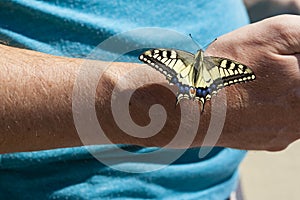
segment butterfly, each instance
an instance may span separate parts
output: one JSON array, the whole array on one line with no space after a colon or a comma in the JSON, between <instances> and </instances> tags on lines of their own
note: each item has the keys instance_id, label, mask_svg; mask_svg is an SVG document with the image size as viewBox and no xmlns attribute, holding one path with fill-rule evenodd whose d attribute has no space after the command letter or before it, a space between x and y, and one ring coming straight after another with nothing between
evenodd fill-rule
<instances>
[{"instance_id":1,"label":"butterfly","mask_svg":"<svg viewBox=\"0 0 300 200\"><path fill-rule=\"evenodd\" d=\"M176 103L177 105L181 99L191 99L201 102L201 109L203 112L206 101L211 99L212 95L216 95L221 88L234 84L254 80L256 77L253 71L248 67L238 62L226 58L209 56L204 56L204 52L202 49L198 50L196 54L176 49L151 49L146 51L139 56L139 60L149 65L164 75L171 85L175 85L178 86L178 92L176 98L177 99Z\"/></svg>"}]
</instances>

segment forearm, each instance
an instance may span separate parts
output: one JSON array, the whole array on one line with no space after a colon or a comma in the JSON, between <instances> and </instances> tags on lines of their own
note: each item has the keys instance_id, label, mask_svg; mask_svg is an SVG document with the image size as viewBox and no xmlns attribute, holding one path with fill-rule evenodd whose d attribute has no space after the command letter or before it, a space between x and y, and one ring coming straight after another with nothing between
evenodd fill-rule
<instances>
[{"instance_id":1,"label":"forearm","mask_svg":"<svg viewBox=\"0 0 300 200\"><path fill-rule=\"evenodd\" d=\"M86 75L84 83L80 83L80 89L90 91L89 76L95 75L93 70L105 72L98 84L94 101L93 101L97 116L101 127L109 139L109 143L135 144L145 146L160 146L165 142L168 137L162 136L165 138L162 143L157 138L145 139L133 137L123 132L116 124L112 115L111 106L111 95L116 86L117 81L129 71L142 65L138 64L128 63L112 63L108 69L105 68L109 65L106 62L60 57L50 55L33 51L21 49L0 45L0 87L0 153L28 151L78 146L82 146L83 144L74 124L73 111L78 112L85 110L85 108L77 110L72 109L73 92L75 82L81 67L86 67ZM91 138L87 144L108 144L106 140L99 140ZM135 105L144 106L142 99L135 95L132 99ZM88 93L83 92L79 98L81 102L86 102L88 97ZM141 111L137 109L132 108L133 118L138 119L133 115L137 114L141 117ZM147 113L144 113L141 120L143 124L147 119ZM170 132L169 137L174 136Z\"/></svg>"},{"instance_id":2,"label":"forearm","mask_svg":"<svg viewBox=\"0 0 300 200\"><path fill-rule=\"evenodd\" d=\"M0 153L10 152L36 150L78 145L80 145L80 141L77 135L73 122L71 110L71 100L73 84L78 67L82 61L78 59L68 59L16 48L0 45L0 52L1 55L0 60L0 99L0 114L1 118L0 125L0 139L1 143L0 148Z\"/></svg>"},{"instance_id":3,"label":"forearm","mask_svg":"<svg viewBox=\"0 0 300 200\"><path fill-rule=\"evenodd\" d=\"M218 103L215 111L211 112L211 102L220 96L221 92L207 102L199 120L196 116L200 114L199 106L196 101L186 100L175 106L176 102L175 94L165 87L168 83L163 75L149 67L140 64L128 63L110 63L58 57L32 51L0 46L0 113L0 153L8 152L27 151L64 147L79 146L85 144L130 144L163 147L175 138L180 126L183 125L183 135L169 147L176 148L186 148L192 146L213 145L243 149L278 150L282 149L300 137L300 131L298 119L299 113L299 66L300 54L298 36L300 31L298 28L299 16L281 16L250 25L225 35L221 37L208 48L206 53L215 56L236 60L250 67L256 75L256 80L224 88L227 94L227 106L223 103ZM150 132L136 131L125 131L134 127L126 121L130 117L137 126L146 127L154 118L159 123L165 123L163 113L157 112L148 114L153 104L159 104L163 106L167 115L166 122L161 130L156 130L157 124ZM99 139L97 127L89 127L89 123L84 124L83 130L77 132L74 121L81 112L86 116L79 124L83 124L89 120L92 115L91 111L96 111L96 123L100 125L108 140L103 137ZM224 126L219 137L203 142L206 134L217 134L207 132L211 120L211 113L216 114L215 122L220 123L225 119ZM75 101L80 104L75 105L73 95L76 81L81 72L85 74L79 85L80 94ZM101 71L105 73L96 84L95 95L91 97L92 84L91 77L99 77L95 72ZM114 107L111 103L117 103L117 113L113 113ZM126 128L119 127L118 119ZM220 112L226 108L226 117ZM186 109L186 114L182 113L180 108ZM190 136L195 132L195 138L191 140ZM177 86L172 86L174 91L178 90ZM153 136L151 132L159 132ZM129 94L130 98L126 100ZM199 129L194 131L195 127Z\"/></svg>"},{"instance_id":4,"label":"forearm","mask_svg":"<svg viewBox=\"0 0 300 200\"><path fill-rule=\"evenodd\" d=\"M0 153L40 150L67 147L79 146L83 145L75 126L73 117L72 102L72 97L74 90L74 84L80 68L85 62L87 74L85 83L80 83L82 90L90 90L89 79L89 74L93 75L93 67L100 71L105 69L108 63L97 61L91 61L53 56L29 50L19 49L1 45L0 50L1 57L0 60L0 78L1 82L0 87L0 114L1 118L0 127ZM180 122L180 106L175 107L175 96L167 89L162 86L154 86L138 88L131 87L124 90L119 88L119 92L127 92L131 90L135 91L129 102L130 116L136 124L145 125L149 123L148 111L150 106L157 103L162 104L169 115L166 125L159 133L152 137L146 138L142 138L131 136L125 132L116 124L114 116L112 115L111 96L114 89L118 90L117 82L126 75L128 71L141 67L143 65L130 63L113 63L100 80L97 87L94 105L96 109L99 123L104 132L109 139L109 143L113 143L134 144L144 146L165 146L175 136L179 126L175 124ZM209 122L209 104L206 109L207 111L203 116L201 120L201 127L192 146L200 146L205 135ZM150 72L144 71L142 77L138 74L136 80L126 80L129 84L138 80L148 79L167 84L165 79L152 69L148 68ZM91 138L87 144L107 144L107 140L99 140ZM86 93L82 93L79 99L84 102L88 98ZM176 143L173 147L186 147ZM193 103L187 100L186 104ZM169 102L174 99L174 104ZM80 112L80 110L75 109L75 112ZM181 142L185 145L185 140ZM162 94L164 98L160 98Z\"/></svg>"}]
</instances>

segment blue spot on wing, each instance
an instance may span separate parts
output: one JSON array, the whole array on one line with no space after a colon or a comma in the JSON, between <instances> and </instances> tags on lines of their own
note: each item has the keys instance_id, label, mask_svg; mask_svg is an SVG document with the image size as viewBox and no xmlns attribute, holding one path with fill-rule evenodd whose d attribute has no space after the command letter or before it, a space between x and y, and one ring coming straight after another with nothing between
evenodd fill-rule
<instances>
[{"instance_id":1,"label":"blue spot on wing","mask_svg":"<svg viewBox=\"0 0 300 200\"><path fill-rule=\"evenodd\" d=\"M200 98L203 97L204 99L207 95L211 93L212 89L208 88L196 88L196 96Z\"/></svg>"}]
</instances>

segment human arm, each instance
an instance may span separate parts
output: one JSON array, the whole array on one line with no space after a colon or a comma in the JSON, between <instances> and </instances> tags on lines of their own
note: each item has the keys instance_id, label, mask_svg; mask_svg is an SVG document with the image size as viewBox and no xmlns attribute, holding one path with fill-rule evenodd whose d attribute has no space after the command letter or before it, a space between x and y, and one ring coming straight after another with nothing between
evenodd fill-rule
<instances>
[{"instance_id":1,"label":"human arm","mask_svg":"<svg viewBox=\"0 0 300 200\"><path fill-rule=\"evenodd\" d=\"M300 76L299 70L300 62L300 42L299 38L300 30L300 17L291 15L283 15L271 18L265 20L245 27L223 36L209 47L207 53L218 56L222 56L237 60L251 67L258 78L253 83L249 83L233 87L231 92L234 97L234 90L237 95L236 97L242 99L240 108L228 113L229 126L228 127L229 132L235 128L229 124L233 123L239 127L232 135L226 143L236 143L232 147L251 149L281 150L300 137L300 128L298 118L300 110L300 94L299 96ZM235 103L239 99L233 99L231 103Z\"/></svg>"},{"instance_id":2,"label":"human arm","mask_svg":"<svg viewBox=\"0 0 300 200\"><path fill-rule=\"evenodd\" d=\"M247 26L232 32L221 37L215 42L210 45L206 52L207 54L232 59L240 62L250 67L258 78L252 82L231 86L226 88L227 94L227 114L222 134L216 144L218 146L242 149L271 150L280 150L285 148L291 143L300 137L300 128L298 120L300 110L299 91L299 62L300 42L298 38L300 31L299 27L300 17L298 16L287 15L272 18L255 24ZM201 146L210 121L210 104L206 104L205 111L201 116L199 132L194 141L193 146ZM172 139L176 131L173 126L170 125L166 132L162 132L153 143L162 146ZM167 120L179 122L176 116L180 115L170 108L166 107L169 115ZM148 93L149 96L157 95L157 99L163 98L166 93L157 90L156 93ZM139 102L143 102L143 106L148 105L150 100L140 95L135 98L141 98ZM185 101L183 106L195 106L191 101ZM212 142L204 145L215 145ZM144 116L147 116L147 112L143 112ZM165 97L171 101L170 96ZM141 115L138 119L143 119Z\"/></svg>"},{"instance_id":3,"label":"human arm","mask_svg":"<svg viewBox=\"0 0 300 200\"><path fill-rule=\"evenodd\" d=\"M0 124L0 153L5 153L51 149L56 148L80 146L84 145L76 129L73 117L73 111L77 112L72 107L73 93L76 80L82 68L86 68L86 85L81 85L81 89L88 91L90 87L89 81L95 70L100 71L104 73L98 84L94 101L98 118L104 131L113 143L149 145L149 143L137 138L124 135L122 131L115 125L113 117L111 115L111 105L110 98L116 83L125 73L141 66L140 64L128 63L110 63L99 61L59 57L38 52L1 45L0 46L0 83L0 115L1 119ZM144 74L144 77L138 77L137 81L141 79L146 78L154 80L157 74L149 68L148 70L150 74ZM93 140L88 144L109 144L104 140ZM87 97L85 92L79 98L82 102L86 102ZM160 146L160 143L151 140L150 143L156 146ZM153 91L153 97L156 98L157 91ZM142 118L143 122L147 121L147 118ZM140 106L142 102L137 97ZM157 78L164 82L164 78ZM174 104L172 104L172 110L174 110ZM108 69L105 68L110 65Z\"/></svg>"},{"instance_id":4,"label":"human arm","mask_svg":"<svg viewBox=\"0 0 300 200\"><path fill-rule=\"evenodd\" d=\"M0 114L1 118L0 127L0 152L3 153L38 150L69 146L80 145L80 141L72 124L71 103L72 85L74 80L76 69L80 64L81 60L57 57L37 52L0 45L0 66L1 70L0 77L1 82L0 87L0 99L1 108Z\"/></svg>"},{"instance_id":5,"label":"human arm","mask_svg":"<svg viewBox=\"0 0 300 200\"><path fill-rule=\"evenodd\" d=\"M227 110L227 116L222 134L216 145L220 146L247 149L279 150L285 147L293 141L299 138L299 128L297 118L299 114L299 96L296 91L299 86L299 61L300 43L297 39L300 32L299 27L299 16L285 16L250 25L221 37L208 48L207 53L213 55L231 58L247 65L255 72L257 79L253 82L226 87L228 105ZM72 109L72 96L74 84L78 70L84 61L80 59L57 57L41 53L4 46L0 46L1 56L0 60L1 76L0 137L0 153L39 150L83 145L74 125ZM168 89L157 84L149 84L138 89L139 82L149 79L167 85L164 77L150 67L141 74L133 74L120 86L115 85L120 78L125 76L131 70L139 68L143 65L128 63L113 63L99 83L96 96L96 110L101 126L112 143L136 144L143 146L164 146L175 136L180 122L180 114L179 107L174 107L175 97ZM149 123L148 109L152 104L159 103L163 105L168 114L167 123L159 134L148 138L141 138L129 136L117 127L111 114L111 94L114 88L121 93L136 91L130 101L130 110L133 120L142 126ZM206 103L205 111L201 117L198 133L192 145L201 146L209 124L210 114L210 103ZM106 63L98 61L90 61L90 65L102 68L106 67ZM190 101L185 101L180 105L187 108L192 107L197 107L197 103ZM94 140L92 144L106 144L105 141ZM181 148L189 141L182 141L182 144L172 146ZM195 126L192 120L188 126Z\"/></svg>"},{"instance_id":6,"label":"human arm","mask_svg":"<svg viewBox=\"0 0 300 200\"><path fill-rule=\"evenodd\" d=\"M0 153L6 153L41 150L58 148L80 146L84 145L74 123L73 111L78 112L72 106L73 95L76 80L82 68L86 68L87 75L85 85L81 85L83 90L90 91L90 86L89 81L95 70L100 71L104 73L98 84L94 101L98 118L102 122L101 126L109 138L114 143L148 145L140 139L124 135L119 131L118 127L114 126L114 119L110 117L111 110L110 99L116 82L124 72L127 72L141 66L140 64L115 62L111 63L106 62L62 57L55 56L33 51L11 47L4 45L0 45L0 115L1 119L0 124ZM109 144L104 140L93 140L88 144ZM150 74L143 74L147 77L153 79L157 74L150 69ZM85 92L79 98L82 102L86 102L87 97ZM159 143L152 142L158 147ZM108 69L105 68L109 65Z\"/></svg>"}]
</instances>

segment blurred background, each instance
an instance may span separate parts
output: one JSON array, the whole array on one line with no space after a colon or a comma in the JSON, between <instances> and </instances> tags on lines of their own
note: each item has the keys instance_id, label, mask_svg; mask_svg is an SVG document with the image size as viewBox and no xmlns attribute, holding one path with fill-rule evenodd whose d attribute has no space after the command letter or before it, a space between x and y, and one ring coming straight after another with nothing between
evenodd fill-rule
<instances>
[{"instance_id":1,"label":"blurred background","mask_svg":"<svg viewBox=\"0 0 300 200\"><path fill-rule=\"evenodd\" d=\"M286 150L278 152L250 151L249 152L241 167L241 178L242 188L244 196L244 200L300 200L300 189L298 183L300 180L300 140L290 145ZM269 17L282 14L300 14L300 0L244 0L247 6L251 22L256 22Z\"/></svg>"},{"instance_id":2,"label":"blurred background","mask_svg":"<svg viewBox=\"0 0 300 200\"><path fill-rule=\"evenodd\" d=\"M300 13L300 0L244 0L245 3L247 7L250 18L252 22L256 22L269 17L282 14L295 14L299 15Z\"/></svg>"}]
</instances>

